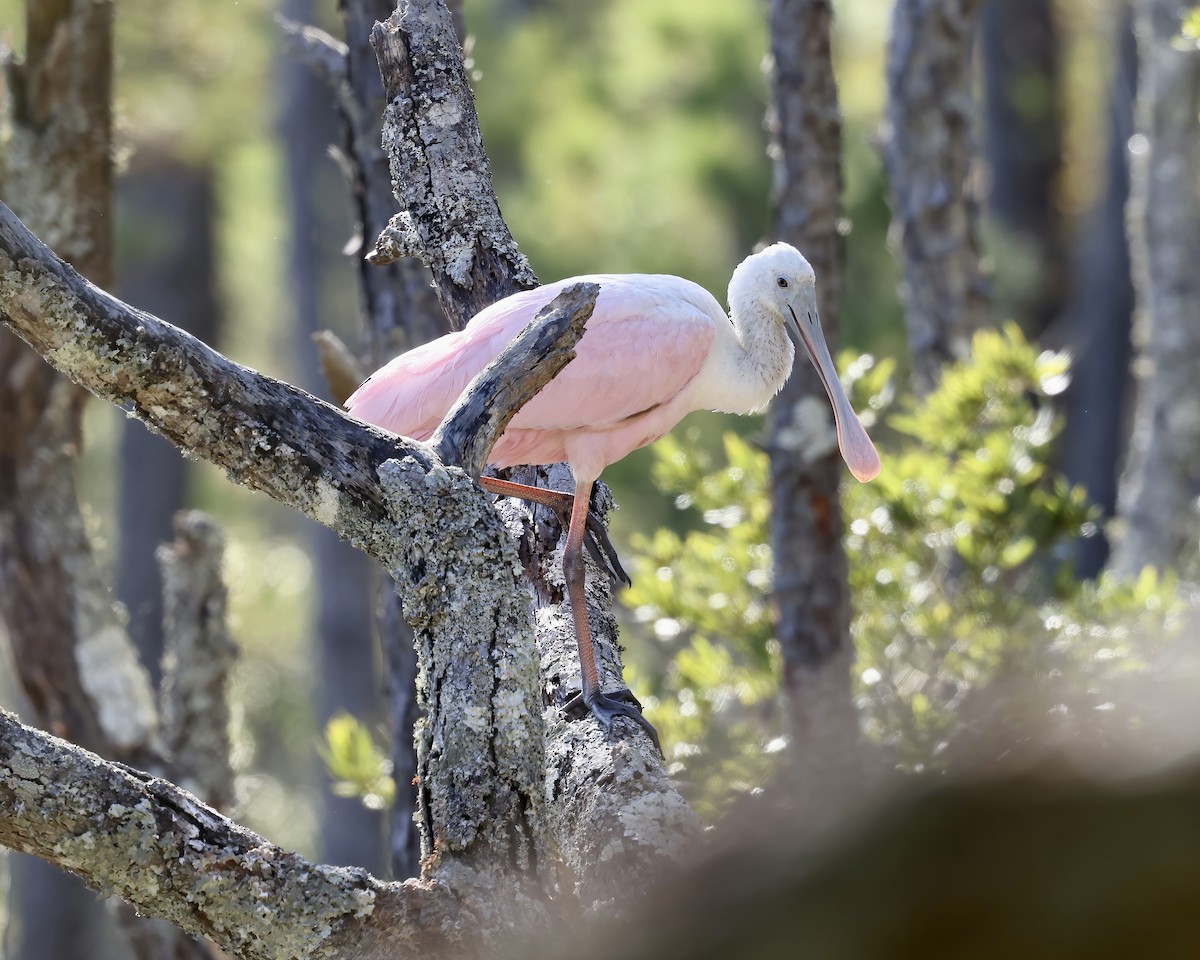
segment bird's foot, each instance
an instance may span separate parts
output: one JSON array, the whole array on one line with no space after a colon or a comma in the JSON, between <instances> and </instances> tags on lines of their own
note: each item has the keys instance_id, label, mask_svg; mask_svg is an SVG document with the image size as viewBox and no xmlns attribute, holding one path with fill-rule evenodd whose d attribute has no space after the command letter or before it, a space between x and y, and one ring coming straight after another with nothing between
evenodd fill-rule
<instances>
[{"instance_id":1,"label":"bird's foot","mask_svg":"<svg viewBox=\"0 0 1200 960\"><path fill-rule=\"evenodd\" d=\"M659 754L665 758L656 729L643 716L640 702L627 687L606 694L598 691L593 692L589 698L582 692L576 694L564 704L563 711L569 716L578 718L589 712L597 718L606 732L611 732L614 720L619 717L625 717L640 726L649 736Z\"/></svg>"}]
</instances>

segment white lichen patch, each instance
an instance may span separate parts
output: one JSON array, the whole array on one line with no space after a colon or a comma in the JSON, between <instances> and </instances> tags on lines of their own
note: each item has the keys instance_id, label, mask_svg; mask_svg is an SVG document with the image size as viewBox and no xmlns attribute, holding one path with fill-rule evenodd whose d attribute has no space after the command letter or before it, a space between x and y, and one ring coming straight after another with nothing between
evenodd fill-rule
<instances>
[{"instance_id":1,"label":"white lichen patch","mask_svg":"<svg viewBox=\"0 0 1200 960\"><path fill-rule=\"evenodd\" d=\"M672 848L688 835L688 831L680 831L679 815L686 809L668 802L672 795L647 793L629 798L619 811L618 817L626 837L668 856L672 854Z\"/></svg>"},{"instance_id":2,"label":"white lichen patch","mask_svg":"<svg viewBox=\"0 0 1200 960\"><path fill-rule=\"evenodd\" d=\"M311 507L311 514L318 522L328 527L334 527L337 519L341 501L341 492L331 483L322 479L316 483L313 489L313 499Z\"/></svg>"},{"instance_id":3,"label":"white lichen patch","mask_svg":"<svg viewBox=\"0 0 1200 960\"><path fill-rule=\"evenodd\" d=\"M461 105L458 101L452 99L443 101L431 103L424 119L440 127L450 127L459 123L462 118L462 110Z\"/></svg>"},{"instance_id":4,"label":"white lichen patch","mask_svg":"<svg viewBox=\"0 0 1200 960\"><path fill-rule=\"evenodd\" d=\"M117 748L130 748L149 741L156 723L156 711L149 683L132 647L119 625L111 624L85 634L75 650L80 679L86 692L97 709L101 724L106 734Z\"/></svg>"}]
</instances>

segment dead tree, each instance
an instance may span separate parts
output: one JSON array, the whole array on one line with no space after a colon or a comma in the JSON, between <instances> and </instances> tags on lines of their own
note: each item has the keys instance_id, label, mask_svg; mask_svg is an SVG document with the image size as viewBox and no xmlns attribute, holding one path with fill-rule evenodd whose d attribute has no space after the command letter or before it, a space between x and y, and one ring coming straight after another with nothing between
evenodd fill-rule
<instances>
[{"instance_id":1,"label":"dead tree","mask_svg":"<svg viewBox=\"0 0 1200 960\"><path fill-rule=\"evenodd\" d=\"M137 774L0 716L0 841L66 866L91 882L242 957L391 956L403 948L432 949L451 942L463 955L494 954L498 935L539 929L553 918L545 898L550 891L574 901L571 913L638 895L675 868L698 839L696 818L669 783L648 737L617 738L589 720L569 721L559 709L574 682L574 636L569 613L543 605L535 619L521 571L538 566L538 596L562 594L560 566L528 540L521 551L476 482L488 449L517 408L566 363L594 302L596 288L573 288L484 374L429 445L390 437L291 387L228 361L186 334L89 286L29 234L7 208L0 208L0 319L70 377L135 414L180 447L223 466L230 476L324 523L382 563L398 582L416 638L425 718L418 746L423 877L389 885L358 871L315 866L240 828L163 780ZM444 309L459 320L532 279L495 206L467 81L448 13L441 2L412 0L373 35L390 96L384 134L404 205L376 254L412 250L431 263ZM606 577L593 568L588 577L603 671L620 671Z\"/></svg>"}]
</instances>

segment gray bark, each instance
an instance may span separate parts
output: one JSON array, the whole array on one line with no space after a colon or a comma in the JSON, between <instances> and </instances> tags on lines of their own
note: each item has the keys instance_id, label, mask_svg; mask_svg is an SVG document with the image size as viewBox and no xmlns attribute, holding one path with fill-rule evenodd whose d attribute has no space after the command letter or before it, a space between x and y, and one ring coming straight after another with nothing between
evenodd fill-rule
<instances>
[{"instance_id":1,"label":"gray bark","mask_svg":"<svg viewBox=\"0 0 1200 960\"><path fill-rule=\"evenodd\" d=\"M1129 224L1141 337L1139 394L1128 470L1122 481L1119 509L1123 530L1111 564L1120 575L1136 575L1144 566L1170 567L1185 550L1194 556L1198 529L1196 501L1200 488L1200 269L1200 51L1180 49L1173 44L1180 31L1179 4L1173 0L1142 0L1134 6L1140 61L1137 124L1140 148L1134 156Z\"/></svg>"},{"instance_id":2,"label":"gray bark","mask_svg":"<svg viewBox=\"0 0 1200 960\"><path fill-rule=\"evenodd\" d=\"M1128 143L1133 134L1133 105L1137 82L1137 52L1128 11L1118 19L1114 76L1108 94L1109 130L1105 158L1106 184L1097 207L1086 216L1081 232L1077 262L1073 269L1072 290L1066 318L1067 344L1073 357L1072 378L1064 399L1067 425L1062 434L1062 467L1071 484L1082 484L1107 519L1116 513L1118 477L1128 433L1127 401L1131 394L1131 333L1134 297L1125 219L1130 188ZM1076 575L1091 578L1102 572L1110 551L1104 531L1077 544Z\"/></svg>"},{"instance_id":3,"label":"gray bark","mask_svg":"<svg viewBox=\"0 0 1200 960\"><path fill-rule=\"evenodd\" d=\"M985 3L979 20L985 91L986 144L989 180L988 211L1004 232L1004 243L1018 246L1022 260L1032 263L1033 276L1027 288L1017 292L1011 307L1030 336L1036 340L1061 314L1066 294L1068 267L1065 224L1059 199L1063 152L1062 123L1061 43L1052 0L991 0Z\"/></svg>"},{"instance_id":4,"label":"gray bark","mask_svg":"<svg viewBox=\"0 0 1200 960\"><path fill-rule=\"evenodd\" d=\"M103 894L124 898L145 914L163 917L194 936L205 936L236 957L272 959L337 956L352 941L360 958L372 958L426 950L444 943L439 927L463 923L457 902L435 883L385 887L361 871L315 866L234 824L171 784L109 763L83 749L19 723L10 713L0 713L0 842L77 873ZM381 951L378 931L387 928L392 952ZM413 922L414 914L427 912L422 923Z\"/></svg>"},{"instance_id":5,"label":"gray bark","mask_svg":"<svg viewBox=\"0 0 1200 960\"><path fill-rule=\"evenodd\" d=\"M906 315L914 389L925 394L937 383L942 364L967 356L971 335L987 321L978 232L978 201L972 181L974 99L971 88L971 51L976 17L983 0L896 0L888 58L888 101L883 145L892 209L892 242L902 267L901 293Z\"/></svg>"},{"instance_id":6,"label":"gray bark","mask_svg":"<svg viewBox=\"0 0 1200 960\"><path fill-rule=\"evenodd\" d=\"M449 332L451 328L435 294L430 270L411 256L389 264L372 264L364 255L385 228L395 208L389 161L382 144L382 121L386 102L382 78L370 39L373 23L384 20L393 12L392 0L343 0L340 4L346 35L346 78L342 112L345 150L351 175L351 192L358 215L357 244L362 311L367 334L369 367L377 367L398 353ZM383 654L396 799L390 814L389 847L393 877L413 876L419 871L420 843L413 816L418 806L414 730L418 717L416 694L416 658L412 633L404 621L396 590L385 576L380 582L378 629ZM463 38L461 11L452 8L457 39Z\"/></svg>"},{"instance_id":7,"label":"gray bark","mask_svg":"<svg viewBox=\"0 0 1200 960\"><path fill-rule=\"evenodd\" d=\"M849 633L849 590L838 485L843 472L836 441L819 445L825 453L814 458L810 442L797 443L795 438L817 431L831 437L835 427L820 378L808 363L799 362L768 415L772 502L773 596L778 612L777 637L782 651L793 722L792 762L797 766L806 801L815 810L831 808L823 801L845 789L858 771L858 725L851 692L852 645ZM773 0L771 14L773 119L772 133L775 174L774 211L778 236L802 250L817 272L820 318L832 351L837 350L844 253L837 225L842 216L841 118L831 52L832 4L827 0Z\"/></svg>"},{"instance_id":8,"label":"gray bark","mask_svg":"<svg viewBox=\"0 0 1200 960\"><path fill-rule=\"evenodd\" d=\"M537 280L502 219L492 186L490 168L483 147L473 98L455 36L451 16L444 3L422 0L410 3L372 30L371 41L378 59L387 98L383 142L391 163L393 188L402 212L392 217L369 256L373 263L386 263L405 255L418 256L431 267L441 307L454 330L462 327L471 316L501 297L536 285Z\"/></svg>"}]
</instances>

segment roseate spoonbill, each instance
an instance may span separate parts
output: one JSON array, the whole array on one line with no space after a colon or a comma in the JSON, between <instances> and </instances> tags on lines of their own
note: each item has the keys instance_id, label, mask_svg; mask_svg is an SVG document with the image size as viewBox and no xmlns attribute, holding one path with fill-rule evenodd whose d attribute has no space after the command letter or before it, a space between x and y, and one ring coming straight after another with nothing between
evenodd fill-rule
<instances>
[{"instance_id":1,"label":"roseate spoonbill","mask_svg":"<svg viewBox=\"0 0 1200 960\"><path fill-rule=\"evenodd\" d=\"M691 410L751 413L765 406L791 374L795 352L789 333L806 349L832 404L840 450L853 476L864 482L879 474L879 456L844 393L819 324L813 268L794 247L779 242L744 260L733 273L728 292L730 315L699 284L668 275L597 275L564 280L507 297L482 310L462 329L400 355L370 377L345 404L354 416L395 433L428 440L468 383L566 286L584 280L601 285L595 308L572 361L514 416L488 458L493 467L568 462L575 479L574 496L487 477L480 482L489 491L546 504L569 516L563 566L581 663L581 692L566 705L572 713L586 707L610 730L615 717L625 716L643 727L658 746L657 736L630 691L601 692L586 609L582 550L588 535L603 537L603 529L588 520L592 485L605 467L666 434ZM605 542L616 571L615 551Z\"/></svg>"}]
</instances>

